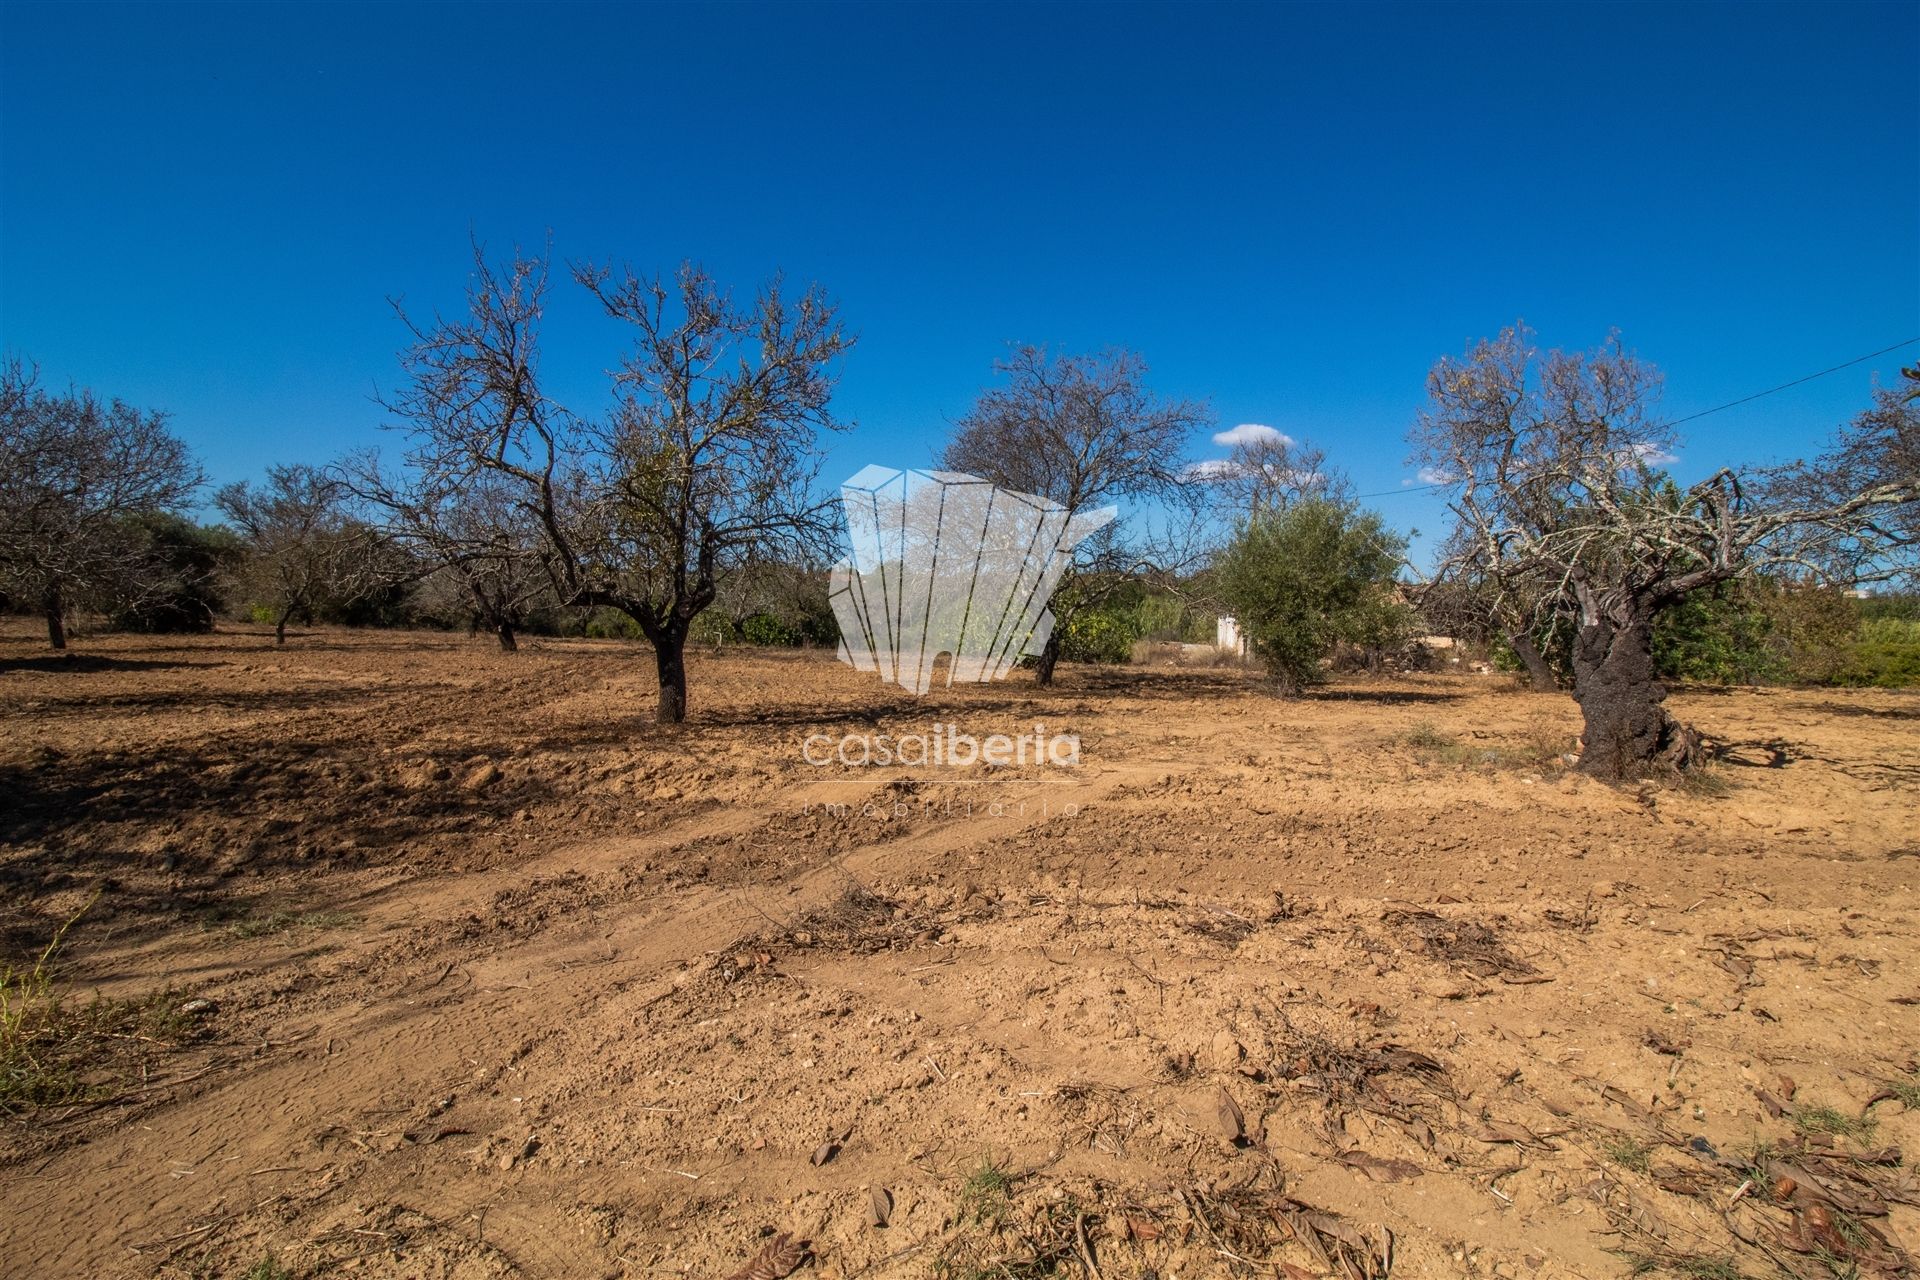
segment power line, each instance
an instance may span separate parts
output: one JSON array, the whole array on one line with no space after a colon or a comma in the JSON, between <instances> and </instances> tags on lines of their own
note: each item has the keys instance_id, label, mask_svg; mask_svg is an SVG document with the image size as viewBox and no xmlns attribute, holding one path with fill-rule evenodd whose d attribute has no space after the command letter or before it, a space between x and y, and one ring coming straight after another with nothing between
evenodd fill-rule
<instances>
[{"instance_id":1,"label":"power line","mask_svg":"<svg viewBox=\"0 0 1920 1280\"><path fill-rule=\"evenodd\" d=\"M1779 385L1673 421L1665 425L1672 427L1688 422L1771 395L1920 342L1920 338L1911 338L1882 349ZM1447 482L1402 487L1392 490L1356 495L1356 499L1383 497L1449 487Z\"/></svg>"},{"instance_id":2,"label":"power line","mask_svg":"<svg viewBox=\"0 0 1920 1280\"><path fill-rule=\"evenodd\" d=\"M1687 422L1776 393L1891 352L1920 341L1920 338L1910 338L1883 349L1780 385L1677 420L1666 425L1673 426Z\"/></svg>"}]
</instances>

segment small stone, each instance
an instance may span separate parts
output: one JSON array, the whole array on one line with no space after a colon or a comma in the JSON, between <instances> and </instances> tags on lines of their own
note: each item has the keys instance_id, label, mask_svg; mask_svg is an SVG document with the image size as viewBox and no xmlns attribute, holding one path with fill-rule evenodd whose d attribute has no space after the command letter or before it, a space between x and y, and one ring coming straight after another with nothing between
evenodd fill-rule
<instances>
[{"instance_id":1,"label":"small stone","mask_svg":"<svg viewBox=\"0 0 1920 1280\"><path fill-rule=\"evenodd\" d=\"M469 792L478 792L486 789L499 781L502 775L498 767L490 762L485 762L472 769L462 780L460 784L463 789Z\"/></svg>"},{"instance_id":2,"label":"small stone","mask_svg":"<svg viewBox=\"0 0 1920 1280\"><path fill-rule=\"evenodd\" d=\"M1213 1037L1210 1047L1210 1065L1216 1069L1227 1070L1236 1068L1244 1056L1245 1052L1244 1046L1229 1032L1222 1030Z\"/></svg>"},{"instance_id":3,"label":"small stone","mask_svg":"<svg viewBox=\"0 0 1920 1280\"><path fill-rule=\"evenodd\" d=\"M1616 884L1610 881L1598 881L1593 884L1591 892L1594 897L1604 899L1616 897L1618 890Z\"/></svg>"},{"instance_id":4,"label":"small stone","mask_svg":"<svg viewBox=\"0 0 1920 1280\"><path fill-rule=\"evenodd\" d=\"M211 1000L204 998L194 998L186 1001L178 1007L177 1011L181 1016L200 1017L209 1016L217 1012L217 1004Z\"/></svg>"}]
</instances>

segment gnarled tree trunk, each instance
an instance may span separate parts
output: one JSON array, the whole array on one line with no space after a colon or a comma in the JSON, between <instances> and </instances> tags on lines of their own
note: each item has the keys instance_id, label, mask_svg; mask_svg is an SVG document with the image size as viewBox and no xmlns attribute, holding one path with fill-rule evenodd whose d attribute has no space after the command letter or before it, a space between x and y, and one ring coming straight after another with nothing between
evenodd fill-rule
<instances>
[{"instance_id":1,"label":"gnarled tree trunk","mask_svg":"<svg viewBox=\"0 0 1920 1280\"><path fill-rule=\"evenodd\" d=\"M1036 684L1041 687L1052 686L1061 650L1061 628L1057 624L1050 634L1035 662Z\"/></svg>"},{"instance_id":2,"label":"gnarled tree trunk","mask_svg":"<svg viewBox=\"0 0 1920 1280\"><path fill-rule=\"evenodd\" d=\"M686 714L686 675L684 658L685 632L664 632L652 640L655 651L659 688L656 717L657 723L670 724L683 722Z\"/></svg>"},{"instance_id":3,"label":"gnarled tree trunk","mask_svg":"<svg viewBox=\"0 0 1920 1280\"><path fill-rule=\"evenodd\" d=\"M277 646L283 646L286 642L286 629L289 618L292 612L292 606L289 605L281 610L276 618L275 629L275 641Z\"/></svg>"},{"instance_id":4,"label":"gnarled tree trunk","mask_svg":"<svg viewBox=\"0 0 1920 1280\"><path fill-rule=\"evenodd\" d=\"M497 634L500 649L505 652L517 652L517 640L513 623L509 620L501 619L497 625Z\"/></svg>"},{"instance_id":5,"label":"gnarled tree trunk","mask_svg":"<svg viewBox=\"0 0 1920 1280\"><path fill-rule=\"evenodd\" d=\"M1530 688L1537 692L1555 692L1559 688L1556 675L1530 634L1522 629L1507 635L1507 642L1523 665L1527 675Z\"/></svg>"},{"instance_id":6,"label":"gnarled tree trunk","mask_svg":"<svg viewBox=\"0 0 1920 1280\"><path fill-rule=\"evenodd\" d=\"M1663 706L1666 690L1656 677L1652 649L1652 622L1649 610L1622 624L1609 620L1584 622L1573 646L1574 692L1584 719L1584 747L1578 767L1585 773L1611 780L1633 776L1661 764L1679 768L1695 763L1701 750L1698 735L1672 717Z\"/></svg>"},{"instance_id":7,"label":"gnarled tree trunk","mask_svg":"<svg viewBox=\"0 0 1920 1280\"><path fill-rule=\"evenodd\" d=\"M43 607L50 647L54 650L65 650L68 646L64 618L64 601L58 584L48 586L44 595Z\"/></svg>"}]
</instances>

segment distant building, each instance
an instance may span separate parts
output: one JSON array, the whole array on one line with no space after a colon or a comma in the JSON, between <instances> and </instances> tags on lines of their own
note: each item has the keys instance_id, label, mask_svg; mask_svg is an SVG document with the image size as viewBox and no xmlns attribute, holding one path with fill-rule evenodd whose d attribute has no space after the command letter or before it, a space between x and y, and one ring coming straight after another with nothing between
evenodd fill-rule
<instances>
[{"instance_id":1,"label":"distant building","mask_svg":"<svg viewBox=\"0 0 1920 1280\"><path fill-rule=\"evenodd\" d=\"M1248 642L1238 625L1236 619L1231 616L1223 615L1217 619L1216 630L1216 648L1244 659L1248 654Z\"/></svg>"}]
</instances>

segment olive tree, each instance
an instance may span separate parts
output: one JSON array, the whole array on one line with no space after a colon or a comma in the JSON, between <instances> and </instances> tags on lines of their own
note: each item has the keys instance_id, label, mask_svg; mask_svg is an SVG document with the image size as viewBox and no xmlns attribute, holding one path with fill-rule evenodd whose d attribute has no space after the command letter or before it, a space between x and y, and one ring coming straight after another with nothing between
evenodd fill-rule
<instances>
[{"instance_id":1,"label":"olive tree","mask_svg":"<svg viewBox=\"0 0 1920 1280\"><path fill-rule=\"evenodd\" d=\"M1877 530L1885 515L1920 496L1920 477L1898 467L1817 494L1786 480L1833 471L1821 463L1758 476L1724 469L1685 489L1667 482L1660 468L1671 460L1676 437L1653 411L1660 376L1614 340L1591 352L1534 351L1528 330L1517 326L1435 365L1427 378L1428 403L1411 434L1416 459L1442 478L1456 523L1441 574L1478 575L1516 618L1544 621L1559 613L1573 625L1572 688L1585 720L1582 770L1611 780L1660 763L1683 767L1699 757L1700 737L1668 714L1652 651L1655 617L1696 590L1769 569L1821 568L1842 544L1865 549L1866 560L1883 541Z\"/></svg>"},{"instance_id":2,"label":"olive tree","mask_svg":"<svg viewBox=\"0 0 1920 1280\"><path fill-rule=\"evenodd\" d=\"M140 518L183 508L204 479L184 444L168 431L165 414L141 411L117 399L103 401L85 389L53 395L39 388L36 371L21 360L9 359L0 369L0 592L38 608L45 620L51 648L67 647L66 612L82 599L127 601L138 596L150 544L138 524Z\"/></svg>"},{"instance_id":3,"label":"olive tree","mask_svg":"<svg viewBox=\"0 0 1920 1280\"><path fill-rule=\"evenodd\" d=\"M1405 551L1405 540L1385 528L1379 517L1346 502L1309 498L1256 511L1241 525L1214 567L1214 590L1252 642L1275 686L1285 696L1321 679L1321 664L1342 641L1374 650L1404 637L1411 631L1411 613L1399 599L1394 578Z\"/></svg>"},{"instance_id":4,"label":"olive tree","mask_svg":"<svg viewBox=\"0 0 1920 1280\"><path fill-rule=\"evenodd\" d=\"M414 342L400 354L407 381L386 403L409 432L409 464L443 475L493 478L509 504L532 520L545 544L545 563L560 603L613 608L631 617L653 649L659 685L657 720L676 724L687 712L686 644L693 620L712 604L726 576L757 557L824 557L832 538L831 506L817 491L819 432L841 428L828 409L837 365L854 341L818 286L792 297L777 277L742 304L691 263L669 278L579 265L573 278L632 335L631 352L612 376L613 406L598 419L573 414L546 394L538 372L540 323L549 285L546 261L518 256L496 270L477 246L464 315L408 324Z\"/></svg>"},{"instance_id":5,"label":"olive tree","mask_svg":"<svg viewBox=\"0 0 1920 1280\"><path fill-rule=\"evenodd\" d=\"M1066 510L1067 520L1119 501L1159 501L1177 510L1190 507L1200 489L1183 459L1190 434L1210 421L1206 408L1195 401L1159 398L1145 384L1146 362L1135 352L1117 348L1093 355L1051 355L1042 347L1026 344L995 365L1006 384L985 391L958 424L940 459L945 468L983 478L1002 488L1048 499ZM1122 517L1080 542L1048 605L1056 622L1035 663L1038 684L1051 685L1064 638L1076 613L1094 608L1141 567L1170 572L1181 558L1180 535L1193 529L1194 521L1174 519L1167 534L1156 536L1139 520Z\"/></svg>"}]
</instances>

